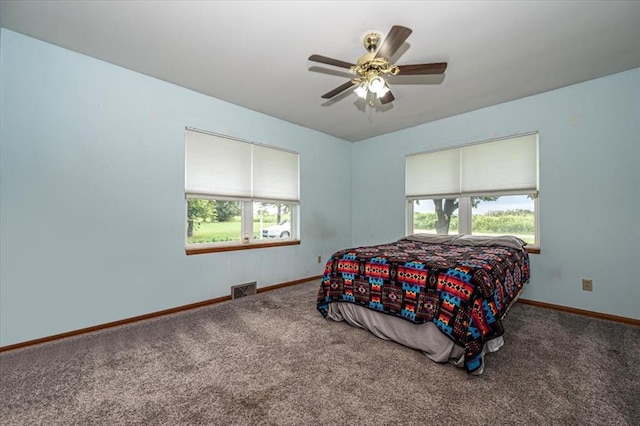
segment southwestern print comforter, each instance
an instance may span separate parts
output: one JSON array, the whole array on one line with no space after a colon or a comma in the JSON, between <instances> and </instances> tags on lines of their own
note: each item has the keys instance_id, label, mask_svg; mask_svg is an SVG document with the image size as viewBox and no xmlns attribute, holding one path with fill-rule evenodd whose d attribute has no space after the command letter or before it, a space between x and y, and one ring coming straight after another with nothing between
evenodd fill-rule
<instances>
[{"instance_id":1,"label":"southwestern print comforter","mask_svg":"<svg viewBox=\"0 0 640 426\"><path fill-rule=\"evenodd\" d=\"M502 245L489 240L482 241L478 247L467 238L452 237L444 243L434 243L422 241L418 238L406 237L394 243L346 249L336 252L326 264L317 299L317 308L326 318L329 303L344 302L357 304L383 313L400 317L415 323L432 322L456 343L465 348L464 360L466 370L471 373L482 366L483 347L486 342L503 334L502 320L510 305L517 297L530 276L529 259L523 243Z\"/></svg>"}]
</instances>

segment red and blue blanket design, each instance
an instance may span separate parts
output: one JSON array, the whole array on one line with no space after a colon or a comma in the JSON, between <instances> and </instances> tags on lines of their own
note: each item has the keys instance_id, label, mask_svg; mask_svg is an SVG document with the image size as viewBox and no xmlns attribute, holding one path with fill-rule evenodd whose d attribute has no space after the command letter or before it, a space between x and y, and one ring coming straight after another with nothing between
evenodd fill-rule
<instances>
[{"instance_id":1,"label":"red and blue blanket design","mask_svg":"<svg viewBox=\"0 0 640 426\"><path fill-rule=\"evenodd\" d=\"M317 300L317 308L326 318L330 302L348 302L360 305L416 323L432 322L456 343L465 348L465 369L471 373L481 367L484 343L504 333L502 321L504 315L530 277L528 254L526 250L500 246L478 247L428 243L402 239L394 243L347 249L336 252L326 264Z\"/></svg>"}]
</instances>

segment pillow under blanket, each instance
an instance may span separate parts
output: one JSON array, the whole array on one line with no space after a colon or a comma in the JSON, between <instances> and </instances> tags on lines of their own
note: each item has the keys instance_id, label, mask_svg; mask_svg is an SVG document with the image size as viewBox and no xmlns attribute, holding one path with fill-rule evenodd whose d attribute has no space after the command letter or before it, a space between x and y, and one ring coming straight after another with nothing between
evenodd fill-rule
<instances>
[{"instance_id":1,"label":"pillow under blanket","mask_svg":"<svg viewBox=\"0 0 640 426\"><path fill-rule=\"evenodd\" d=\"M521 249L528 244L521 239L517 237L509 235L495 236L460 235L446 235L426 234L413 234L402 239L413 241L418 241L435 244L444 244L474 246L502 246L519 249Z\"/></svg>"}]
</instances>

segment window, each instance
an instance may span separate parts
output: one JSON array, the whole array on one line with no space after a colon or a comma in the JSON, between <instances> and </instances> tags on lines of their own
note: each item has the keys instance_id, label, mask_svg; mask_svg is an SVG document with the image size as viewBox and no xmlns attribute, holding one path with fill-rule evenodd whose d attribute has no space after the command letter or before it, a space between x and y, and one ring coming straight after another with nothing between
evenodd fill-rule
<instances>
[{"instance_id":1,"label":"window","mask_svg":"<svg viewBox=\"0 0 640 426\"><path fill-rule=\"evenodd\" d=\"M530 247L539 248L538 194L538 134L530 134L521 136L406 156L407 233L467 234L484 235L515 235L528 242Z\"/></svg>"},{"instance_id":2,"label":"window","mask_svg":"<svg viewBox=\"0 0 640 426\"><path fill-rule=\"evenodd\" d=\"M186 129L186 170L185 187L186 209L186 249L213 248L249 248L269 241L283 243L298 241L299 171L299 154L292 152L195 130Z\"/></svg>"}]
</instances>

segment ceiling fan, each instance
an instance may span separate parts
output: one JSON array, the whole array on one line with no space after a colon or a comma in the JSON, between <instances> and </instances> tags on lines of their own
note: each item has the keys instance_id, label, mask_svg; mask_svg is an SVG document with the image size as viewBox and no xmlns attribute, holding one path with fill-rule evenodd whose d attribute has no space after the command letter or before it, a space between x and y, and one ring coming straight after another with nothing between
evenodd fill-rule
<instances>
[{"instance_id":1,"label":"ceiling fan","mask_svg":"<svg viewBox=\"0 0 640 426\"><path fill-rule=\"evenodd\" d=\"M311 55L308 59L312 61L349 69L356 74L354 78L321 96L325 99L330 99L357 84L355 92L358 96L364 99L369 99L369 104L373 107L373 99L378 98L382 104L387 104L395 99L388 86L385 75L414 75L443 74L447 67L447 62L405 65L395 65L389 63L390 58L395 54L412 32L410 28L394 25L378 49L381 38L379 33L370 33L365 36L363 42L368 53L359 58L356 64L351 63L315 54Z\"/></svg>"}]
</instances>

